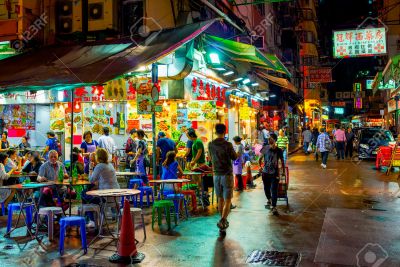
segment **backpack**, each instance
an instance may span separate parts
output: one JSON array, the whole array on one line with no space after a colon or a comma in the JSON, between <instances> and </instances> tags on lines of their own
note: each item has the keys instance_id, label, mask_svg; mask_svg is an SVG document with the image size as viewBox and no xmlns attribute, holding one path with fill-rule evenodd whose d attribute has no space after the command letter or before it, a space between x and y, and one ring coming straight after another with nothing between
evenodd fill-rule
<instances>
[{"instance_id":1,"label":"backpack","mask_svg":"<svg viewBox=\"0 0 400 267\"><path fill-rule=\"evenodd\" d=\"M326 150L330 151L332 148L332 143L329 137L330 136L325 136L324 141L324 146Z\"/></svg>"},{"instance_id":2,"label":"backpack","mask_svg":"<svg viewBox=\"0 0 400 267\"><path fill-rule=\"evenodd\" d=\"M278 151L274 151L270 150L269 157L268 159L267 156L268 156L267 153L264 157L265 167L266 173L270 175L276 175L274 174L278 173Z\"/></svg>"}]
</instances>

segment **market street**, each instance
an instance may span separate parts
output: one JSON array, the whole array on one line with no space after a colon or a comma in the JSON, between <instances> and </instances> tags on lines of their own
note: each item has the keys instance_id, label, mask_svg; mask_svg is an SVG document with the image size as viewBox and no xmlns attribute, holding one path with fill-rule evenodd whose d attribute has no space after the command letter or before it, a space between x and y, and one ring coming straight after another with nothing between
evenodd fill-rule
<instances>
[{"instance_id":1,"label":"market street","mask_svg":"<svg viewBox=\"0 0 400 267\"><path fill-rule=\"evenodd\" d=\"M399 259L399 242L393 242L399 238L398 212L400 199L393 195L398 191L397 174L388 176L373 169L373 161L363 161L358 164L348 160L337 162L331 155L327 169L323 170L311 155L306 156L300 151L290 157L290 178L289 199L290 207L288 211L284 202L279 201L278 206L280 213L279 217L269 215L264 206L265 199L260 179L257 179L257 188L235 195L234 202L238 207L231 212L230 225L225 240L218 241L217 217L215 209L210 209L209 216L192 217L187 221L183 221L169 234L151 231L151 215L146 215L147 241L137 246L138 250L147 256L139 266L246 266L245 261L249 253L256 249L263 249L301 253L301 266L324 266L355 265L357 253L366 243L379 243L388 254L388 258L382 266L398 266ZM29 244L27 249L23 250L18 258L12 258L13 254L20 253L16 244L1 237L1 246L12 243L13 249L9 250L3 249L0 258L4 264L24 266L37 265L51 266L67 265L75 262L86 263L92 266L117 266L108 262L108 256L113 254L115 247L111 246L94 257L94 250L90 248L87 255L81 256L80 242L71 238L66 245L77 248L67 252L60 260L55 244L54 249L46 254L35 244ZM359 224L360 232L355 231L356 214L370 213L368 219ZM327 208L332 216L346 216L346 220L327 219ZM143 236L141 229L136 229L136 238L141 240ZM325 222L324 230L321 236L321 229ZM149 214L151 210L147 209L145 214ZM373 230L380 234L374 236ZM24 244L19 241L21 249ZM350 210L352 215L347 215Z\"/></svg>"}]
</instances>

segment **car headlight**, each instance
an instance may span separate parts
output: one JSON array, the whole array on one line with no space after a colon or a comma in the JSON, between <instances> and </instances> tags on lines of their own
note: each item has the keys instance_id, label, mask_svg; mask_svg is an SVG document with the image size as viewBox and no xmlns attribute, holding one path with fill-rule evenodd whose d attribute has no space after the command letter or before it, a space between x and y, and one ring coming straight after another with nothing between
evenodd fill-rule
<instances>
[{"instance_id":1,"label":"car headlight","mask_svg":"<svg viewBox=\"0 0 400 267\"><path fill-rule=\"evenodd\" d=\"M360 144L360 147L364 149L369 149L369 146L366 144Z\"/></svg>"}]
</instances>

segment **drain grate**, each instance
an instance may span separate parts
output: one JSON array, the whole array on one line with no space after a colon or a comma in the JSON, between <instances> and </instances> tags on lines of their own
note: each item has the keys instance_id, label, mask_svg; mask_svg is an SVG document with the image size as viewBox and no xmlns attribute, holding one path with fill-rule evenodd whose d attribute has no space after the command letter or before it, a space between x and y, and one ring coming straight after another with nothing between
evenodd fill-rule
<instances>
[{"instance_id":1,"label":"drain grate","mask_svg":"<svg viewBox=\"0 0 400 267\"><path fill-rule=\"evenodd\" d=\"M255 250L246 258L246 263L253 264L261 264L267 266L288 266L293 267L297 266L300 261L301 257L300 258L300 253L282 252L276 251L258 250Z\"/></svg>"}]
</instances>

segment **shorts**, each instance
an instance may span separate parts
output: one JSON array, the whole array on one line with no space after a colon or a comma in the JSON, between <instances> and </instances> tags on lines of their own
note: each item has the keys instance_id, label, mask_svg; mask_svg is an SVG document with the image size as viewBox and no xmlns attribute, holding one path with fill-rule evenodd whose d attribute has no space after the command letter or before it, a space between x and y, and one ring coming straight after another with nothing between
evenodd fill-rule
<instances>
[{"instance_id":1,"label":"shorts","mask_svg":"<svg viewBox=\"0 0 400 267\"><path fill-rule=\"evenodd\" d=\"M233 196L233 192L234 182L233 175L214 175L214 185L216 196L219 198L227 199L231 199Z\"/></svg>"}]
</instances>

